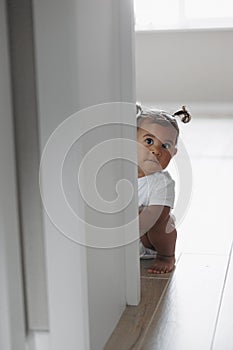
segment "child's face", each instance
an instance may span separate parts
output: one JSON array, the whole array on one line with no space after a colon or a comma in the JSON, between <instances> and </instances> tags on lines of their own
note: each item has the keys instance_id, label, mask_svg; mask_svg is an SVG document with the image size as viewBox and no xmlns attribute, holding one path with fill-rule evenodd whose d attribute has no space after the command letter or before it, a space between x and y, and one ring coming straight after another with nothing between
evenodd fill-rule
<instances>
[{"instance_id":1,"label":"child's face","mask_svg":"<svg viewBox=\"0 0 233 350\"><path fill-rule=\"evenodd\" d=\"M140 127L137 132L138 150L138 178L143 177L162 170L167 167L172 157L176 154L177 150L175 145L176 143L177 133L176 129L172 126L164 126L145 120Z\"/></svg>"}]
</instances>

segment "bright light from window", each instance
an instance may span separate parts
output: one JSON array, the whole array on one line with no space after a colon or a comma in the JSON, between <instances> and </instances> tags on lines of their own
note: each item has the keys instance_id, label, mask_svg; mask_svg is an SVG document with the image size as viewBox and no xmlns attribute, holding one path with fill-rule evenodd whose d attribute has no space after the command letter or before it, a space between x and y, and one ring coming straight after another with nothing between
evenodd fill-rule
<instances>
[{"instance_id":1,"label":"bright light from window","mask_svg":"<svg viewBox=\"0 0 233 350\"><path fill-rule=\"evenodd\" d=\"M233 0L154 0L134 0L135 14L136 26L136 30L174 29L191 28L206 28L233 27Z\"/></svg>"},{"instance_id":2,"label":"bright light from window","mask_svg":"<svg viewBox=\"0 0 233 350\"><path fill-rule=\"evenodd\" d=\"M153 28L155 24L159 26L166 26L170 24L176 24L179 14L179 0L140 0L135 0L135 4L136 24L144 27L148 26ZM169 12L168 10L169 7Z\"/></svg>"},{"instance_id":3,"label":"bright light from window","mask_svg":"<svg viewBox=\"0 0 233 350\"><path fill-rule=\"evenodd\" d=\"M188 19L189 18L222 18L233 17L233 0L220 0L222 1L216 0L185 0L185 13Z\"/></svg>"}]
</instances>

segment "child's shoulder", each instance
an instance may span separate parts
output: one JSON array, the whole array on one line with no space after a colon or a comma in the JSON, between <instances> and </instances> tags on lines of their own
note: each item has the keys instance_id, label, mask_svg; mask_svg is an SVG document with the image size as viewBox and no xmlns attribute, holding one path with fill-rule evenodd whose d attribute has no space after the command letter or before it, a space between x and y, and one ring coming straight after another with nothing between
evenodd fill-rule
<instances>
[{"instance_id":1,"label":"child's shoulder","mask_svg":"<svg viewBox=\"0 0 233 350\"><path fill-rule=\"evenodd\" d=\"M153 174L149 175L151 176L151 186L152 184L157 187L161 187L174 186L175 183L170 174L168 171L160 171L162 172L157 172Z\"/></svg>"},{"instance_id":2,"label":"child's shoulder","mask_svg":"<svg viewBox=\"0 0 233 350\"><path fill-rule=\"evenodd\" d=\"M162 186L162 187L166 186L170 184L174 184L174 181L168 171L163 171L159 172L156 172L154 173L138 179L138 183L140 187L141 186L146 185L150 187L154 186L158 187Z\"/></svg>"},{"instance_id":3,"label":"child's shoulder","mask_svg":"<svg viewBox=\"0 0 233 350\"><path fill-rule=\"evenodd\" d=\"M167 171L159 171L161 172L156 172L148 176L150 176L154 179L157 180L162 180L173 181L173 180L169 172Z\"/></svg>"}]
</instances>

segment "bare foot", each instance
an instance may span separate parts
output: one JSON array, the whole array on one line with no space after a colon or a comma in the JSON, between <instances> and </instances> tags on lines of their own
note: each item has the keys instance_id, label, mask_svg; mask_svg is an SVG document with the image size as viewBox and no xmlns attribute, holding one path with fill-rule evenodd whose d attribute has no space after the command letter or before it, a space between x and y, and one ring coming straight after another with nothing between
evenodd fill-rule
<instances>
[{"instance_id":1,"label":"bare foot","mask_svg":"<svg viewBox=\"0 0 233 350\"><path fill-rule=\"evenodd\" d=\"M162 274L171 272L174 269L175 265L175 257L173 256L171 257L157 256L154 261L153 265L148 269L148 273L157 274Z\"/></svg>"}]
</instances>

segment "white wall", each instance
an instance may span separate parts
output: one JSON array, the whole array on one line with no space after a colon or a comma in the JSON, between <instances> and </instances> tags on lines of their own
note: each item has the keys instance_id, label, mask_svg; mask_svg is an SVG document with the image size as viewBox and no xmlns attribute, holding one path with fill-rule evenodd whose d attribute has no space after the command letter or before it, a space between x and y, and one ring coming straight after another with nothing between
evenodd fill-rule
<instances>
[{"instance_id":1,"label":"white wall","mask_svg":"<svg viewBox=\"0 0 233 350\"><path fill-rule=\"evenodd\" d=\"M136 69L137 99L143 102L152 103L162 107L170 106L176 108L183 104L191 106L195 112L202 112L218 114L225 111L225 114L232 114L233 106L233 48L232 44L233 38L233 30L193 30L188 31L172 31L136 32Z\"/></svg>"},{"instance_id":2,"label":"white wall","mask_svg":"<svg viewBox=\"0 0 233 350\"><path fill-rule=\"evenodd\" d=\"M5 1L1 0L0 3L0 102L0 311L0 350L25 350L25 322L22 277L20 248L19 227L17 199L14 144L11 99L11 91L9 62L6 17Z\"/></svg>"},{"instance_id":3,"label":"white wall","mask_svg":"<svg viewBox=\"0 0 233 350\"><path fill-rule=\"evenodd\" d=\"M12 102L14 113L14 118L17 172L18 184L20 227L23 242L22 246L24 270L25 293L27 303L26 307L27 315L27 327L31 330L48 330L48 316L44 243L43 227L42 222L42 209L39 188L39 167L40 157L38 149L37 104L34 54L33 31L32 5L30 0L21 0L20 2L13 0L7 2L9 37L9 50L11 61L12 93Z\"/></svg>"}]
</instances>

